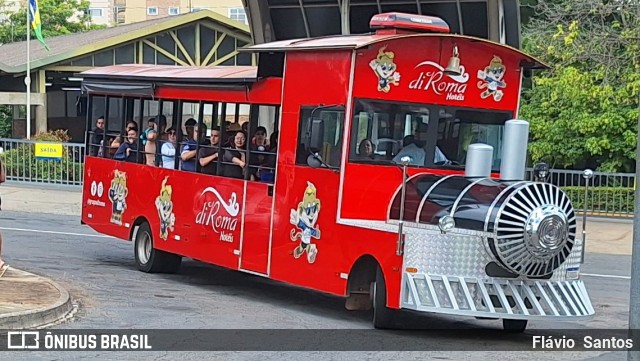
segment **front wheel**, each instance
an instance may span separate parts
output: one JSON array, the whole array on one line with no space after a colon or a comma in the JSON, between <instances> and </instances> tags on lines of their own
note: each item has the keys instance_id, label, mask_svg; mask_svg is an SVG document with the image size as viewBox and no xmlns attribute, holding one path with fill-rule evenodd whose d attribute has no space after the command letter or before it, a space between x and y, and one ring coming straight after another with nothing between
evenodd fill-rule
<instances>
[{"instance_id":1,"label":"front wheel","mask_svg":"<svg viewBox=\"0 0 640 361\"><path fill-rule=\"evenodd\" d=\"M134 248L135 259L139 270L148 273L176 273L179 269L183 258L178 255L162 251L154 248L153 237L148 222L143 222L135 233Z\"/></svg>"},{"instance_id":2,"label":"front wheel","mask_svg":"<svg viewBox=\"0 0 640 361\"><path fill-rule=\"evenodd\" d=\"M373 324L375 328L382 329L386 329L393 328L394 310L390 309L386 306L386 286L383 274L381 269L377 266L376 280L372 285L372 290L371 290L373 305Z\"/></svg>"},{"instance_id":3,"label":"front wheel","mask_svg":"<svg viewBox=\"0 0 640 361\"><path fill-rule=\"evenodd\" d=\"M528 321L526 320L525 320L503 319L503 329L508 332L513 333L520 333L524 332L527 326Z\"/></svg>"}]
</instances>

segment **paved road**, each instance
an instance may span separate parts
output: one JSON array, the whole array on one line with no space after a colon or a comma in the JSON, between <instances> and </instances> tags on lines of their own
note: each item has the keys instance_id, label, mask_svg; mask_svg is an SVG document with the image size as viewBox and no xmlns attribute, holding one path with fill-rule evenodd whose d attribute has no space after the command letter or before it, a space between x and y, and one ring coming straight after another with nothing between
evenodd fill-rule
<instances>
[{"instance_id":1,"label":"paved road","mask_svg":"<svg viewBox=\"0 0 640 361\"><path fill-rule=\"evenodd\" d=\"M131 244L97 234L87 227L80 225L77 217L3 211L0 215L0 224L5 240L3 252L10 263L17 267L53 278L67 288L82 307L72 322L57 326L61 328L121 329L138 328L322 328L371 329L370 313L346 311L340 298L294 288L259 277L230 271L186 260L179 275L146 274L136 270ZM628 315L630 257L588 253L583 272L593 275L585 278L598 314L594 320L569 324L554 322L532 322L526 338L530 339L536 328L607 328L626 327ZM409 315L406 319L414 329L427 325L453 329L478 329L476 337L455 337L420 340L446 346L453 350L460 349L461 344L485 347L487 343L498 345L510 341L500 337L501 333L485 329L500 330L499 322L461 318ZM228 352L211 354L210 358L237 359L255 358L281 360L341 358L352 358L356 354L309 352L300 353L262 352L247 353ZM508 358L527 359L596 359L625 360L626 353L537 352L525 354L512 352ZM504 352L431 352L427 358L460 359L505 359ZM99 359L176 359L176 353L91 353ZM423 360L427 354L420 352L368 352L357 354L359 358L372 359L394 358ZM62 354L13 353L10 359L58 359ZM193 352L180 355L185 360L202 360L202 354ZM64 359L83 359L83 352L64 354Z\"/></svg>"}]
</instances>

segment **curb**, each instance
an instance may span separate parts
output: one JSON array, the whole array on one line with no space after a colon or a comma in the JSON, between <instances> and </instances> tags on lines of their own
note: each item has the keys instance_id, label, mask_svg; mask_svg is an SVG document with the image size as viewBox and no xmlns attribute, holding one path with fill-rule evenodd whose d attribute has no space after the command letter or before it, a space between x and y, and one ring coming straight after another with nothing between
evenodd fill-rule
<instances>
[{"instance_id":1,"label":"curb","mask_svg":"<svg viewBox=\"0 0 640 361\"><path fill-rule=\"evenodd\" d=\"M29 329L37 328L57 322L65 318L74 310L74 306L68 292L53 280L21 270L12 267L13 270L17 270L38 278L41 280L50 284L57 289L60 295L57 301L47 306L31 310L8 313L0 316L0 329Z\"/></svg>"}]
</instances>

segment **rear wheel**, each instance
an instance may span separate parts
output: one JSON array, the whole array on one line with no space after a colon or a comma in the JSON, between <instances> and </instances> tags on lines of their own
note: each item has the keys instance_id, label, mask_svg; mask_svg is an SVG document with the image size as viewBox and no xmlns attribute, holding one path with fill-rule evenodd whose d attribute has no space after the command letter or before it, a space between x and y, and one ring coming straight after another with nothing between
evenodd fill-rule
<instances>
[{"instance_id":1,"label":"rear wheel","mask_svg":"<svg viewBox=\"0 0 640 361\"><path fill-rule=\"evenodd\" d=\"M528 321L526 320L525 320L503 319L503 329L508 332L513 333L520 333L524 332L527 326Z\"/></svg>"},{"instance_id":2,"label":"rear wheel","mask_svg":"<svg viewBox=\"0 0 640 361\"><path fill-rule=\"evenodd\" d=\"M148 273L175 273L179 270L182 260L181 256L159 250L154 248L153 237L148 222L143 222L135 233L134 246L135 259L139 270Z\"/></svg>"},{"instance_id":3,"label":"rear wheel","mask_svg":"<svg viewBox=\"0 0 640 361\"><path fill-rule=\"evenodd\" d=\"M393 328L393 321L395 310L389 309L386 305L386 286L381 268L377 266L376 277L376 281L372 284L372 288L371 292L374 312L373 313L373 324L375 328L384 329Z\"/></svg>"}]
</instances>

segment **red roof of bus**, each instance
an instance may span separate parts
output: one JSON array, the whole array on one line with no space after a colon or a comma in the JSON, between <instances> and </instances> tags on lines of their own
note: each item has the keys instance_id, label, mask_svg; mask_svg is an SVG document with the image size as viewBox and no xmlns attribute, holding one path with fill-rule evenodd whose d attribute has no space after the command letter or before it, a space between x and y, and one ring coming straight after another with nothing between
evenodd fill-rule
<instances>
[{"instance_id":1,"label":"red roof of bus","mask_svg":"<svg viewBox=\"0 0 640 361\"><path fill-rule=\"evenodd\" d=\"M118 65L94 68L80 73L82 77L93 78L102 78L106 77L115 79L118 78L124 79L141 78L160 81L164 80L179 81L210 81L212 80L237 83L242 82L255 82L257 75L257 67L251 66L219 66L215 67L179 66L170 66L139 64L132 64L128 65Z\"/></svg>"},{"instance_id":2,"label":"red roof of bus","mask_svg":"<svg viewBox=\"0 0 640 361\"><path fill-rule=\"evenodd\" d=\"M530 68L548 68L548 66L541 61L515 48L502 44L497 43L486 39L454 34L432 33L412 33L410 34L369 34L363 35L331 36L315 38L293 39L260 44L238 49L238 51L265 52L281 52L319 50L358 49L366 47L376 43L391 40L406 38L440 37L443 38L454 38L460 41L467 41L483 43L487 46L504 49L512 52L514 56L518 56L530 63Z\"/></svg>"}]
</instances>

